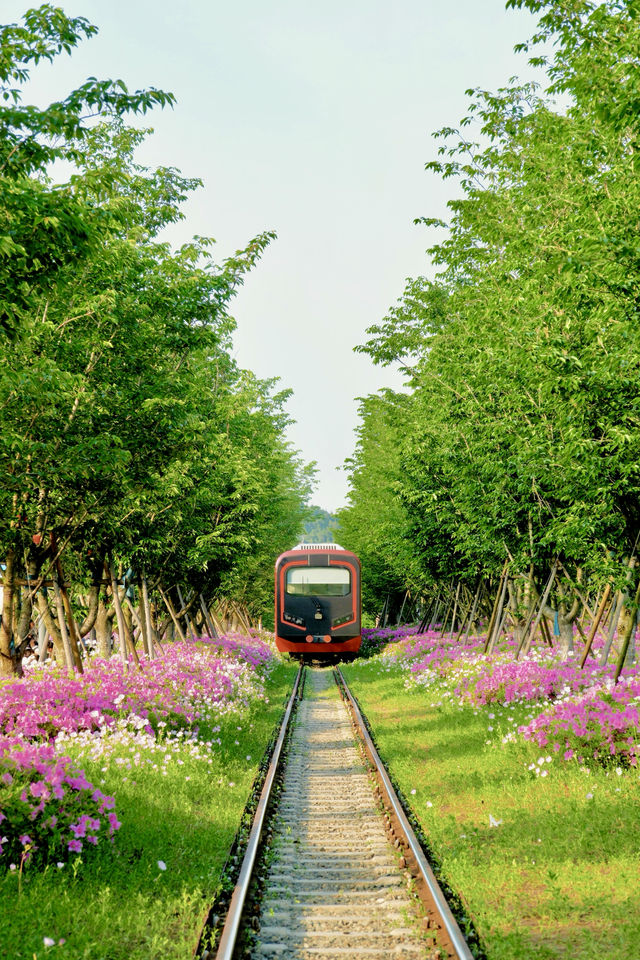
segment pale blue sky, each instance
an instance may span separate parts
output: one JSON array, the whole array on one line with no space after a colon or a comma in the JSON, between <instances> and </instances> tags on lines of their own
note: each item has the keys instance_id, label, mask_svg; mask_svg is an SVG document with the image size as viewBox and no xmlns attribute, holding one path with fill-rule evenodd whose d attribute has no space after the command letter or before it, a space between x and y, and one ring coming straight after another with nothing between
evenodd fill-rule
<instances>
[{"instance_id":1,"label":"pale blue sky","mask_svg":"<svg viewBox=\"0 0 640 960\"><path fill-rule=\"evenodd\" d=\"M416 216L446 216L445 203L456 187L423 170L436 151L431 132L444 125L455 126L466 110L466 87L498 88L513 75L532 78L524 57L513 53L514 44L529 37L536 23L528 14L504 10L504 0L395 0L326 0L313 4L288 0L181 0L78 0L62 6L68 14L85 16L100 28L100 34L68 56L36 69L29 99L57 98L92 75L124 79L132 87L152 85L174 92L178 101L174 110L158 111L145 121L157 131L141 152L143 162L178 166L186 175L202 177L205 186L187 202L187 220L170 234L178 242L196 233L216 237L220 259L266 228L279 234L234 302L236 360L262 377L277 376L295 391L287 409L296 421L288 437L305 459L318 462L319 484L313 501L331 511L344 503L347 476L336 468L353 452L357 397L400 382L394 373L378 369L352 348L364 340L366 327L380 320L402 291L406 277L432 273L424 251L434 237L412 223ZM0 0L3 23L18 19L29 4Z\"/></svg>"}]
</instances>

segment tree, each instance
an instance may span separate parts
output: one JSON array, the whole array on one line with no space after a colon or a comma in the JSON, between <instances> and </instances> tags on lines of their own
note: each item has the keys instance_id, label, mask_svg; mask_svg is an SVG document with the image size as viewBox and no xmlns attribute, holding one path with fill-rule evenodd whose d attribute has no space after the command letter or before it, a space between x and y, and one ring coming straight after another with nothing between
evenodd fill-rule
<instances>
[{"instance_id":1,"label":"tree","mask_svg":"<svg viewBox=\"0 0 640 960\"><path fill-rule=\"evenodd\" d=\"M55 197L75 218L66 233L54 223L51 260L45 261L34 246L21 245L30 274L17 270L2 292L11 305L0 369L0 463L5 480L0 491L0 545L6 560L0 650L3 672L18 671L35 601L61 656L81 667L76 640L99 620L105 651L109 621L117 611L121 649L135 655L132 617L137 617L149 652L149 591L168 597L182 584L191 600L232 586L258 607L264 596L264 579L251 592L242 571L262 576L267 550L287 546L291 530L299 526L308 489L308 472L281 438L287 394L238 370L230 354L233 326L229 302L274 235L264 232L219 266L212 257L212 240L197 238L175 251L160 239L160 230L180 217L182 200L200 184L169 167L150 171L136 163L134 151L146 132L126 128L117 116L87 128L80 117L83 104L111 114L172 100L156 92L128 95L121 84L90 82L48 111L12 108L3 121L14 143L5 180L14 191L25 231L37 239L43 205L29 212L25 197ZM25 28L5 28L5 74L24 81L22 61L55 55L95 28L47 7L28 15ZM76 165L67 185L52 187L42 166L60 155ZM56 619L47 585L60 587L65 611ZM136 583L146 598L137 613L129 606ZM57 131L61 139L50 145L46 137ZM19 298L10 285L18 277Z\"/></svg>"},{"instance_id":2,"label":"tree","mask_svg":"<svg viewBox=\"0 0 640 960\"><path fill-rule=\"evenodd\" d=\"M449 204L451 216L445 238L429 250L439 272L435 282L419 279L409 284L403 299L361 349L383 364L397 358L408 373L411 392L401 433L401 469L391 495L404 505L425 578L497 574L507 558L515 575L529 575L533 595L555 557L575 572L571 581L558 577L552 594L566 644L575 607L577 576L622 576L637 539L640 501L638 479L640 395L636 375L640 358L637 312L639 271L633 244L638 197L637 167L637 53L640 27L635 2L520 2L509 3L541 12L540 29L532 44L544 42L555 53L535 59L546 68L553 92L571 97L567 110L560 111L533 86L513 83L495 93L471 90L469 111L458 129L441 130L439 157L426 166L441 176L457 178L462 196Z\"/></svg>"}]
</instances>

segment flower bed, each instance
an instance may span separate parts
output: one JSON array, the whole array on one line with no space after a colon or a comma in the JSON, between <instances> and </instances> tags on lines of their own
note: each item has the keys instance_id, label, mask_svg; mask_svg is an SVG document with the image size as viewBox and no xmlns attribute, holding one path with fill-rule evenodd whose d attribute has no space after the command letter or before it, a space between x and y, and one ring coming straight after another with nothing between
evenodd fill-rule
<instances>
[{"instance_id":1,"label":"flower bed","mask_svg":"<svg viewBox=\"0 0 640 960\"><path fill-rule=\"evenodd\" d=\"M256 669L269 663L274 655L266 644L253 638L244 643L240 637L171 644L163 655L151 661L142 658L139 670L133 663L126 673L116 657L108 660L94 659L84 674L71 677L58 671L11 682L0 689L0 734L52 740L61 731L98 730L115 726L117 719L134 714L145 719L149 732L162 720L171 727L191 726L204 717L243 707L259 693L261 688Z\"/></svg>"},{"instance_id":2,"label":"flower bed","mask_svg":"<svg viewBox=\"0 0 640 960\"><path fill-rule=\"evenodd\" d=\"M93 659L82 674L71 677L56 669L31 673L23 679L9 681L0 687L0 862L15 869L28 864L54 862L112 837L120 825L115 812L115 799L104 795L89 782L76 762L84 756L129 767L145 764L157 769L158 753L162 764L183 749L206 762L214 741L199 741L199 726L206 722L209 728L223 715L242 712L250 703L264 696L263 678L277 656L268 644L258 637L231 636L169 645L156 660L141 659L140 667L131 664L127 671L118 659Z\"/></svg>"},{"instance_id":3,"label":"flower bed","mask_svg":"<svg viewBox=\"0 0 640 960\"><path fill-rule=\"evenodd\" d=\"M614 758L616 762L636 767L640 753L640 679L636 676L621 679L615 686L610 679L600 682L586 691L582 696L559 702L519 729L524 738L535 742L542 747L549 747L556 753L561 753L565 760L576 759L584 764L592 760L603 764Z\"/></svg>"},{"instance_id":4,"label":"flower bed","mask_svg":"<svg viewBox=\"0 0 640 960\"><path fill-rule=\"evenodd\" d=\"M517 726L517 734L567 761L575 757L585 764L614 762L636 766L640 755L640 728L638 708L640 701L640 672L637 667L626 667L618 685L613 683L614 664L601 667L593 659L580 670L577 657L571 654L563 661L555 651L545 648L532 650L527 657L515 660L515 642L508 637L490 656L483 653L485 637L472 637L464 643L433 632L418 635L403 628L400 636L387 632L388 645L378 659L387 668L394 665L406 673L405 686L434 687L441 701L447 700L476 707L495 706L506 709L520 704L529 711L528 722Z\"/></svg>"}]
</instances>

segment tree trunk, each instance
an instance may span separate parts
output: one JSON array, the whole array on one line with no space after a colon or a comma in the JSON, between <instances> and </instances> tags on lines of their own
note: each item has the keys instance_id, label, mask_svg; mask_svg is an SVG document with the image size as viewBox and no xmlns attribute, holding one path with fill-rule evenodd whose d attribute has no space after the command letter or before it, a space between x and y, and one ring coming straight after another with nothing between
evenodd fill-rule
<instances>
[{"instance_id":1,"label":"tree trunk","mask_svg":"<svg viewBox=\"0 0 640 960\"><path fill-rule=\"evenodd\" d=\"M185 604L180 586L176 585L179 600L181 607L181 613L183 610L187 627L187 631L191 634L191 638L194 642L196 638L192 622L189 616L189 609L192 603ZM191 598L192 602L195 598Z\"/></svg>"},{"instance_id":2,"label":"tree trunk","mask_svg":"<svg viewBox=\"0 0 640 960\"><path fill-rule=\"evenodd\" d=\"M123 593L121 598L118 593L123 615L126 645L130 655L130 659L134 660L136 664L140 665L140 662L135 642L135 633L133 625L134 618L142 634L142 628L133 607L126 596L126 590L123 585ZM122 606L123 599L127 602Z\"/></svg>"},{"instance_id":3,"label":"tree trunk","mask_svg":"<svg viewBox=\"0 0 640 960\"><path fill-rule=\"evenodd\" d=\"M435 628L442 604L442 598L439 593L433 609L432 619L430 619L427 630L429 632L435 629Z\"/></svg>"},{"instance_id":4,"label":"tree trunk","mask_svg":"<svg viewBox=\"0 0 640 960\"><path fill-rule=\"evenodd\" d=\"M625 609L626 620L624 626L622 639L614 676L614 682L617 683L624 665L629 646L631 635L635 628L636 624L636 619L640 602L640 584L639 582L633 602L628 611Z\"/></svg>"},{"instance_id":5,"label":"tree trunk","mask_svg":"<svg viewBox=\"0 0 640 960\"><path fill-rule=\"evenodd\" d=\"M585 645L580 663L580 669L584 668L585 663L590 651L596 634L604 613L611 590L611 584L607 583L602 598L600 602L586 640Z\"/></svg>"},{"instance_id":6,"label":"tree trunk","mask_svg":"<svg viewBox=\"0 0 640 960\"><path fill-rule=\"evenodd\" d=\"M112 562L110 565L110 575L112 595L116 615L119 643L120 658L123 664L125 671L128 670L128 664L126 646L126 631L123 612L120 600L115 570Z\"/></svg>"},{"instance_id":7,"label":"tree trunk","mask_svg":"<svg viewBox=\"0 0 640 960\"><path fill-rule=\"evenodd\" d=\"M484 653L488 652L498 612L498 608L503 594L503 588L508 569L508 561L505 562L500 578L491 615L487 629L487 635L484 647Z\"/></svg>"},{"instance_id":8,"label":"tree trunk","mask_svg":"<svg viewBox=\"0 0 640 960\"><path fill-rule=\"evenodd\" d=\"M455 597L452 617L450 631L450 635L453 635L458 609L460 592L461 588L461 584L459 580L457 587Z\"/></svg>"},{"instance_id":9,"label":"tree trunk","mask_svg":"<svg viewBox=\"0 0 640 960\"><path fill-rule=\"evenodd\" d=\"M107 659L111 656L113 621L114 611L110 612L103 598L99 596L98 600L95 625L98 649L98 656Z\"/></svg>"},{"instance_id":10,"label":"tree trunk","mask_svg":"<svg viewBox=\"0 0 640 960\"><path fill-rule=\"evenodd\" d=\"M546 608L547 601L555 579L558 563L557 559L555 559L550 574L541 599L535 620L530 630L521 647L517 648L516 659L518 659L521 653L526 656L529 650L536 632L543 618Z\"/></svg>"},{"instance_id":11,"label":"tree trunk","mask_svg":"<svg viewBox=\"0 0 640 960\"><path fill-rule=\"evenodd\" d=\"M626 583L624 591L618 591L616 603L612 604L612 610L607 640L603 649L600 660L600 666L605 666L607 662L620 616L624 607L628 603L629 595L629 587L636 562L636 558L634 554L629 560L626 575Z\"/></svg>"},{"instance_id":12,"label":"tree trunk","mask_svg":"<svg viewBox=\"0 0 640 960\"><path fill-rule=\"evenodd\" d=\"M46 661L48 654L49 635L47 631L46 626L42 617L39 617L38 622L38 660L42 663Z\"/></svg>"},{"instance_id":13,"label":"tree trunk","mask_svg":"<svg viewBox=\"0 0 640 960\"><path fill-rule=\"evenodd\" d=\"M507 594L507 588L509 581L508 573L509 567L508 563L505 563L502 578L500 584L500 590L497 596L492 615L484 647L484 653L492 653L501 630L503 622L502 612L504 608L504 601Z\"/></svg>"},{"instance_id":14,"label":"tree trunk","mask_svg":"<svg viewBox=\"0 0 640 960\"><path fill-rule=\"evenodd\" d=\"M169 596L164 593L162 589L158 587L161 596L170 615L181 641L186 642L186 637L178 618L174 607Z\"/></svg>"},{"instance_id":15,"label":"tree trunk","mask_svg":"<svg viewBox=\"0 0 640 960\"><path fill-rule=\"evenodd\" d=\"M83 621L77 627L80 638L86 636L95 626L98 610L100 587L100 582L90 587L88 595L88 606L87 613Z\"/></svg>"},{"instance_id":16,"label":"tree trunk","mask_svg":"<svg viewBox=\"0 0 640 960\"><path fill-rule=\"evenodd\" d=\"M560 652L563 658L567 657L569 653L573 651L574 647L573 626L573 618L571 618L565 612L566 608L563 603L558 611L558 624L560 632Z\"/></svg>"},{"instance_id":17,"label":"tree trunk","mask_svg":"<svg viewBox=\"0 0 640 960\"><path fill-rule=\"evenodd\" d=\"M217 633L209 612L209 610L201 592L200 597L201 608L204 616L207 627L208 632L211 639L215 639L217 637Z\"/></svg>"},{"instance_id":18,"label":"tree trunk","mask_svg":"<svg viewBox=\"0 0 640 960\"><path fill-rule=\"evenodd\" d=\"M484 585L481 579L479 579L469 617L467 623L464 639L464 643L468 642L469 635L472 627L475 622L477 608L482 595Z\"/></svg>"},{"instance_id":19,"label":"tree trunk","mask_svg":"<svg viewBox=\"0 0 640 960\"><path fill-rule=\"evenodd\" d=\"M73 615L68 593L64 584L60 562L58 559L57 567L59 580L60 580L59 587L65 612L67 617L70 646L75 668L82 674L84 671L79 646L80 640ZM56 582L54 578L54 588Z\"/></svg>"},{"instance_id":20,"label":"tree trunk","mask_svg":"<svg viewBox=\"0 0 640 960\"><path fill-rule=\"evenodd\" d=\"M15 664L13 654L13 616L15 581L15 550L11 547L6 554L6 566L3 578L3 596L2 611L0 623L0 673L6 677L15 673Z\"/></svg>"},{"instance_id":21,"label":"tree trunk","mask_svg":"<svg viewBox=\"0 0 640 960\"><path fill-rule=\"evenodd\" d=\"M64 607L61 590L58 581L57 570L54 574L54 595L60 633L61 634L66 666L72 676L74 672L74 660L71 643L67 629L67 625L65 621Z\"/></svg>"},{"instance_id":22,"label":"tree trunk","mask_svg":"<svg viewBox=\"0 0 640 960\"><path fill-rule=\"evenodd\" d=\"M151 615L151 608L149 598L147 581L145 572L143 570L142 579L142 608L144 608L147 646L147 654L151 660L154 656L154 642L153 627Z\"/></svg>"},{"instance_id":23,"label":"tree trunk","mask_svg":"<svg viewBox=\"0 0 640 960\"><path fill-rule=\"evenodd\" d=\"M47 631L53 643L54 651L54 658L59 665L65 663L65 656L62 637L58 626L51 611L48 600L47 588L43 587L38 592L36 596L38 609Z\"/></svg>"}]
</instances>

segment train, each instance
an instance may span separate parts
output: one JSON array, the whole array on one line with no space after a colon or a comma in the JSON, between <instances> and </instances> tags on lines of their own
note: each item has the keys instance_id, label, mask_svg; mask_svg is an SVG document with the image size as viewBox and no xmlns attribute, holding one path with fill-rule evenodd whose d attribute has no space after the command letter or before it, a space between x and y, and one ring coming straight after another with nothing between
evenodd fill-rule
<instances>
[{"instance_id":1,"label":"train","mask_svg":"<svg viewBox=\"0 0 640 960\"><path fill-rule=\"evenodd\" d=\"M275 565L275 641L278 649L302 660L336 661L354 659L361 645L361 571L359 557L335 543L301 543L279 556Z\"/></svg>"}]
</instances>

